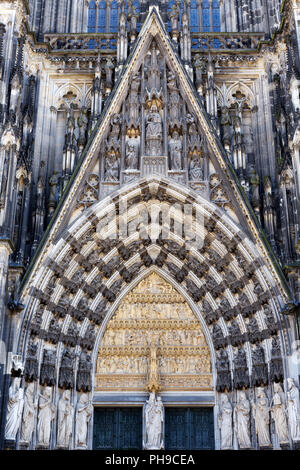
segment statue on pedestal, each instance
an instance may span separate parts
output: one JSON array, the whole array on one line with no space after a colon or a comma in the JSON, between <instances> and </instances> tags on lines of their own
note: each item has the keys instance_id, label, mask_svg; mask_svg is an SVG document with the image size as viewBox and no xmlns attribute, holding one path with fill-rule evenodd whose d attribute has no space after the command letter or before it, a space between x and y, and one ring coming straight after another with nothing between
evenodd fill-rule
<instances>
[{"instance_id":1,"label":"statue on pedestal","mask_svg":"<svg viewBox=\"0 0 300 470\"><path fill-rule=\"evenodd\" d=\"M21 421L24 402L24 391L21 387L20 389L21 377L15 377L9 389L9 395L6 420L5 435L5 440L15 440Z\"/></svg>"},{"instance_id":2,"label":"statue on pedestal","mask_svg":"<svg viewBox=\"0 0 300 470\"><path fill-rule=\"evenodd\" d=\"M24 412L23 413L21 433L21 442L30 443L32 438L32 434L34 429L34 422L35 414L37 407L37 403L34 399L34 384L32 381L27 387L25 394Z\"/></svg>"},{"instance_id":3,"label":"statue on pedestal","mask_svg":"<svg viewBox=\"0 0 300 470\"><path fill-rule=\"evenodd\" d=\"M240 392L239 396L239 400L236 405L234 411L234 424L235 430L237 434L237 438L240 449L244 449L251 448L250 431L250 403L246 396L245 392Z\"/></svg>"},{"instance_id":4,"label":"statue on pedestal","mask_svg":"<svg viewBox=\"0 0 300 470\"><path fill-rule=\"evenodd\" d=\"M163 406L160 396L156 400L155 392L151 392L148 400L145 407L145 423L146 427L145 432L145 437L144 448L148 450L161 449L163 448L163 427L164 417Z\"/></svg>"},{"instance_id":5,"label":"statue on pedestal","mask_svg":"<svg viewBox=\"0 0 300 470\"><path fill-rule=\"evenodd\" d=\"M157 106L153 104L149 113L146 118L146 133L147 151L148 155L156 156L157 155L161 155L162 151L162 120L159 112Z\"/></svg>"},{"instance_id":6,"label":"statue on pedestal","mask_svg":"<svg viewBox=\"0 0 300 470\"><path fill-rule=\"evenodd\" d=\"M233 412L232 411L232 407L228 398L227 394L222 394L221 399L221 405L219 414L218 419L219 426L221 434L221 449L224 450L232 449L233 428L232 417Z\"/></svg>"},{"instance_id":7,"label":"statue on pedestal","mask_svg":"<svg viewBox=\"0 0 300 470\"><path fill-rule=\"evenodd\" d=\"M38 423L37 428L38 440L38 444L46 447L50 445L51 423L54 418L55 414L55 407L52 403L52 387L46 387L40 395L39 406Z\"/></svg>"}]
</instances>

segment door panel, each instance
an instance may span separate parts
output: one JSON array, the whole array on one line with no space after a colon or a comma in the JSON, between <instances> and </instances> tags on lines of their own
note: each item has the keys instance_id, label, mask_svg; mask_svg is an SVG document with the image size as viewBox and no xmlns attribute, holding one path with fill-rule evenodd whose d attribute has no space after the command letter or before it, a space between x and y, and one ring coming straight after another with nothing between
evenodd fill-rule
<instances>
[{"instance_id":1,"label":"door panel","mask_svg":"<svg viewBox=\"0 0 300 470\"><path fill-rule=\"evenodd\" d=\"M105 408L99 407L94 409L94 422L93 445L93 449L108 449L112 450L123 449L142 449L142 408L138 407L134 408Z\"/></svg>"},{"instance_id":2,"label":"door panel","mask_svg":"<svg viewBox=\"0 0 300 470\"><path fill-rule=\"evenodd\" d=\"M165 446L166 450L186 450L209 449L214 449L214 433L213 408L173 408L165 407Z\"/></svg>"}]
</instances>

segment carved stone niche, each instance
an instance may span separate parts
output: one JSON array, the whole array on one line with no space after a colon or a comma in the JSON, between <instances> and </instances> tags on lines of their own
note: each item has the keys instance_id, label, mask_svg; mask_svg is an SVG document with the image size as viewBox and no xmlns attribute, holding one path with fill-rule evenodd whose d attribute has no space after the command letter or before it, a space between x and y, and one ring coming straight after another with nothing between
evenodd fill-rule
<instances>
[{"instance_id":1,"label":"carved stone niche","mask_svg":"<svg viewBox=\"0 0 300 470\"><path fill-rule=\"evenodd\" d=\"M60 388L69 389L73 389L74 387L74 364L75 354L68 347L64 352L62 357L59 375L59 380L58 384Z\"/></svg>"}]
</instances>

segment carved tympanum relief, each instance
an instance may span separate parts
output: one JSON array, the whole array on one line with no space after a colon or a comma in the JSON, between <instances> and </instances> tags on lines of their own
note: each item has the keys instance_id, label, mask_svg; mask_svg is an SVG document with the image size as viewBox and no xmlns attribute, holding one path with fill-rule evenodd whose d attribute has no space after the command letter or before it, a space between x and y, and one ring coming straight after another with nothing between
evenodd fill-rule
<instances>
[{"instance_id":1,"label":"carved tympanum relief","mask_svg":"<svg viewBox=\"0 0 300 470\"><path fill-rule=\"evenodd\" d=\"M115 389L142 390L149 389L149 378L151 357L156 356L158 388L162 390L212 390L212 380L210 356L209 350L199 322L182 296L168 283L153 272L125 297L110 321L102 340L97 362L96 383L96 390L111 390Z\"/></svg>"}]
</instances>

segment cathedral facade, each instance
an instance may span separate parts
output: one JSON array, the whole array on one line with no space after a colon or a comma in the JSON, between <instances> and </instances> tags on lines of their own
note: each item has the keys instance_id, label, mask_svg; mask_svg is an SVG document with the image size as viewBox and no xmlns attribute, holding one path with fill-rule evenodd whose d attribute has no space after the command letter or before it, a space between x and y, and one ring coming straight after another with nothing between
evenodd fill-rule
<instances>
[{"instance_id":1,"label":"cathedral facade","mask_svg":"<svg viewBox=\"0 0 300 470\"><path fill-rule=\"evenodd\" d=\"M300 443L299 363L300 301L300 6L299 0L0 0L0 445L1 449L236 449L299 449Z\"/></svg>"}]
</instances>

